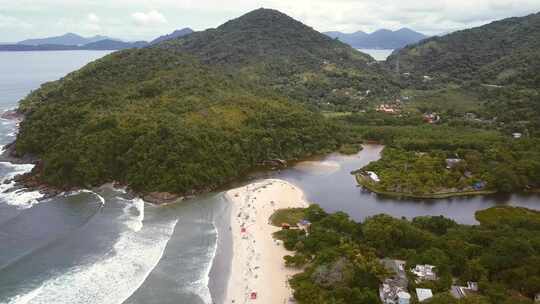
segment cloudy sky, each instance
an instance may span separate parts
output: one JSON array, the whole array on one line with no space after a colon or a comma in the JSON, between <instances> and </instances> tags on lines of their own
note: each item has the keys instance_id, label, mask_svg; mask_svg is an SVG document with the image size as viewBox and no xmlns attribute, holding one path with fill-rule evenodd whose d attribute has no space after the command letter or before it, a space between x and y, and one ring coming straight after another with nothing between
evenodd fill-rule
<instances>
[{"instance_id":1,"label":"cloudy sky","mask_svg":"<svg viewBox=\"0 0 540 304\"><path fill-rule=\"evenodd\" d=\"M0 42L8 42L31 38L63 34L67 32L74 32L87 36L99 34L128 40L151 39L179 28L188 27L198 30L214 27L251 10L262 7L278 9L311 26L320 31L336 30L350 32L359 30L372 31L381 28L397 29L407 27L432 35L485 24L491 21L512 16L522 16L540 11L540 0L0 0Z\"/></svg>"}]
</instances>

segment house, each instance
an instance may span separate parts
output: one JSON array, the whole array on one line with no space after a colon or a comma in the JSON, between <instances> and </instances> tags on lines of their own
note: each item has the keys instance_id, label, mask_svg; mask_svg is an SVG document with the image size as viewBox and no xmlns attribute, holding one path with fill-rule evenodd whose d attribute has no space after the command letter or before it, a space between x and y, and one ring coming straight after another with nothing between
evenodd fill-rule
<instances>
[{"instance_id":1,"label":"house","mask_svg":"<svg viewBox=\"0 0 540 304\"><path fill-rule=\"evenodd\" d=\"M389 271L394 274L390 277L394 280L399 282L398 286L400 286L404 288L406 288L408 284L407 276L405 270L405 268L406 262L401 260L387 259L383 259L379 261L381 262L381 264Z\"/></svg>"},{"instance_id":2,"label":"house","mask_svg":"<svg viewBox=\"0 0 540 304\"><path fill-rule=\"evenodd\" d=\"M522 138L522 133L521 133L515 132L517 133L512 133L512 137L515 139L519 139Z\"/></svg>"},{"instance_id":3,"label":"house","mask_svg":"<svg viewBox=\"0 0 540 304\"><path fill-rule=\"evenodd\" d=\"M376 109L377 112L380 112L390 114L394 114L398 113L398 110L394 107L392 105L386 104L381 104L383 105L379 105Z\"/></svg>"},{"instance_id":4,"label":"house","mask_svg":"<svg viewBox=\"0 0 540 304\"><path fill-rule=\"evenodd\" d=\"M423 115L424 122L431 124L435 124L440 122L441 118L437 113L427 113Z\"/></svg>"},{"instance_id":5,"label":"house","mask_svg":"<svg viewBox=\"0 0 540 304\"><path fill-rule=\"evenodd\" d=\"M473 184L473 189L477 191L479 191L485 188L487 184L486 183L485 181L480 181Z\"/></svg>"},{"instance_id":6,"label":"house","mask_svg":"<svg viewBox=\"0 0 540 304\"><path fill-rule=\"evenodd\" d=\"M411 296L407 291L408 282L405 270L405 266L406 262L401 260L383 259L379 261L388 271L392 273L391 277L384 280L383 284L379 287L379 293L382 303L387 304L409 304Z\"/></svg>"},{"instance_id":7,"label":"house","mask_svg":"<svg viewBox=\"0 0 540 304\"><path fill-rule=\"evenodd\" d=\"M447 160L446 158L446 163L447 167L445 168L450 169L451 169L455 167L464 160L457 158L448 158Z\"/></svg>"},{"instance_id":8,"label":"house","mask_svg":"<svg viewBox=\"0 0 540 304\"><path fill-rule=\"evenodd\" d=\"M394 283L392 279L386 279L379 289L379 295L381 300L383 304L409 304L411 296L406 290L405 288L398 286L397 287Z\"/></svg>"},{"instance_id":9,"label":"house","mask_svg":"<svg viewBox=\"0 0 540 304\"><path fill-rule=\"evenodd\" d=\"M297 227L301 230L302 230L307 234L309 234L309 230L311 225L311 221L310 223L309 221L304 219L297 223Z\"/></svg>"},{"instance_id":10,"label":"house","mask_svg":"<svg viewBox=\"0 0 540 304\"><path fill-rule=\"evenodd\" d=\"M377 183L380 182L380 179L376 173L372 171L368 171L366 172L368 176L372 181Z\"/></svg>"},{"instance_id":11,"label":"house","mask_svg":"<svg viewBox=\"0 0 540 304\"><path fill-rule=\"evenodd\" d=\"M418 278L417 282L427 280L434 281L432 280L437 280L437 277L435 271L435 266L431 265L417 265L410 271L414 274L418 277Z\"/></svg>"},{"instance_id":12,"label":"house","mask_svg":"<svg viewBox=\"0 0 540 304\"><path fill-rule=\"evenodd\" d=\"M411 297L409 293L404 291L400 291L402 292L398 292L397 296L398 298L398 304L409 304L410 302Z\"/></svg>"},{"instance_id":13,"label":"house","mask_svg":"<svg viewBox=\"0 0 540 304\"><path fill-rule=\"evenodd\" d=\"M417 288L416 291L417 297L419 302L423 302L433 297L433 293L432 293L431 289L427 289Z\"/></svg>"},{"instance_id":14,"label":"house","mask_svg":"<svg viewBox=\"0 0 540 304\"><path fill-rule=\"evenodd\" d=\"M455 285L451 286L451 290L450 291L451 295L457 299L460 299L468 296L474 293L478 292L478 283L474 282L467 282L467 286L459 286Z\"/></svg>"}]
</instances>

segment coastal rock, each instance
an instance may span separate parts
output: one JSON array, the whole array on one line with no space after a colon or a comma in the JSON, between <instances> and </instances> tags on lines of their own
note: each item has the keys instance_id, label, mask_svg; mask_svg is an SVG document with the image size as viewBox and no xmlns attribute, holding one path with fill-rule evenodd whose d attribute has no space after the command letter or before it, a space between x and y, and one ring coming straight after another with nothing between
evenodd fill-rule
<instances>
[{"instance_id":1,"label":"coastal rock","mask_svg":"<svg viewBox=\"0 0 540 304\"><path fill-rule=\"evenodd\" d=\"M13 188L14 190L22 188L32 191L39 191L44 196L39 200L43 200L57 196L64 192L73 190L75 189L63 189L52 187L40 181L38 176L35 172L39 169L40 165L39 162L32 171L28 173L18 175L13 178L17 185L17 187Z\"/></svg>"},{"instance_id":2,"label":"coastal rock","mask_svg":"<svg viewBox=\"0 0 540 304\"><path fill-rule=\"evenodd\" d=\"M22 156L17 155L15 149L15 141L4 146L4 150L3 151L0 155L0 161L5 162L9 162L15 164L34 164L38 162L40 160L35 156L30 154L26 154Z\"/></svg>"},{"instance_id":3,"label":"coastal rock","mask_svg":"<svg viewBox=\"0 0 540 304\"><path fill-rule=\"evenodd\" d=\"M10 120L22 120L24 117L24 115L18 111L16 110L7 110L0 115L0 118Z\"/></svg>"},{"instance_id":4,"label":"coastal rock","mask_svg":"<svg viewBox=\"0 0 540 304\"><path fill-rule=\"evenodd\" d=\"M171 204L179 202L183 200L185 198L182 196L177 194L166 192L151 192L143 196L143 200L150 203L158 205Z\"/></svg>"},{"instance_id":5,"label":"coastal rock","mask_svg":"<svg viewBox=\"0 0 540 304\"><path fill-rule=\"evenodd\" d=\"M271 160L266 160L262 162L262 165L267 166L274 168L285 168L287 165L287 161L282 159L269 159Z\"/></svg>"}]
</instances>

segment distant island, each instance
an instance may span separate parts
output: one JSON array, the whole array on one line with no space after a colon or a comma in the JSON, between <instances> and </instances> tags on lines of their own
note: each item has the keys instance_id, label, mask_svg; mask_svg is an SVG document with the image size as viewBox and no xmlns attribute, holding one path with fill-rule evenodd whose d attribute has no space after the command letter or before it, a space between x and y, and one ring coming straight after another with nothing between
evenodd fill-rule
<instances>
[{"instance_id":1,"label":"distant island","mask_svg":"<svg viewBox=\"0 0 540 304\"><path fill-rule=\"evenodd\" d=\"M170 34L162 36L150 42L143 41L127 42L121 40L99 35L91 37L84 37L73 33L69 33L59 36L35 39L29 39L21 41L17 43L6 43L0 44L0 51L53 51L76 50L120 50L134 48L139 48L154 44L171 39L178 38L194 32L189 28L179 29Z\"/></svg>"},{"instance_id":2,"label":"distant island","mask_svg":"<svg viewBox=\"0 0 540 304\"><path fill-rule=\"evenodd\" d=\"M368 33L361 31L350 33L345 33L336 31L323 33L330 37L341 41L348 44L357 49L399 49L411 44L416 43L429 37L425 35L407 28L403 28L395 31L384 29L378 30L372 33Z\"/></svg>"},{"instance_id":3,"label":"distant island","mask_svg":"<svg viewBox=\"0 0 540 304\"><path fill-rule=\"evenodd\" d=\"M59 36L31 39L27 39L16 43L16 45L26 45L30 46L49 45L76 46L79 46L103 40L114 40L109 37L98 35L90 37L84 37L74 33L66 33L66 34Z\"/></svg>"}]
</instances>

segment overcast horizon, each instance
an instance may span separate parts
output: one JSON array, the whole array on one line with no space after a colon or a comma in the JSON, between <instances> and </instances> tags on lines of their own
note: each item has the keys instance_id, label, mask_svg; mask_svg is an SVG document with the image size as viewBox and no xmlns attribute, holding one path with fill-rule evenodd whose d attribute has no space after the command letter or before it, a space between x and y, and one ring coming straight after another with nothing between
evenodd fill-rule
<instances>
[{"instance_id":1,"label":"overcast horizon","mask_svg":"<svg viewBox=\"0 0 540 304\"><path fill-rule=\"evenodd\" d=\"M437 2L421 0L403 1L377 0L365 0L361 1L345 0L326 1L322 0L298 0L293 3L283 0L250 1L244 0L229 2L225 8L220 1L214 0L183 1L165 0L117 0L113 1L93 0L84 1L56 0L20 0L16 1L0 0L0 42L17 42L25 39L58 36L70 32L86 36L102 35L125 40L150 40L178 29L189 27L195 30L202 30L216 27L229 20L261 7L276 9L281 11L321 32L330 31L354 32L359 31L371 32L383 28L393 30L406 27L428 35L435 35L478 26L500 19L523 16L540 11L540 0L476 0L470 1L458 0L454 1L446 0Z\"/></svg>"}]
</instances>

